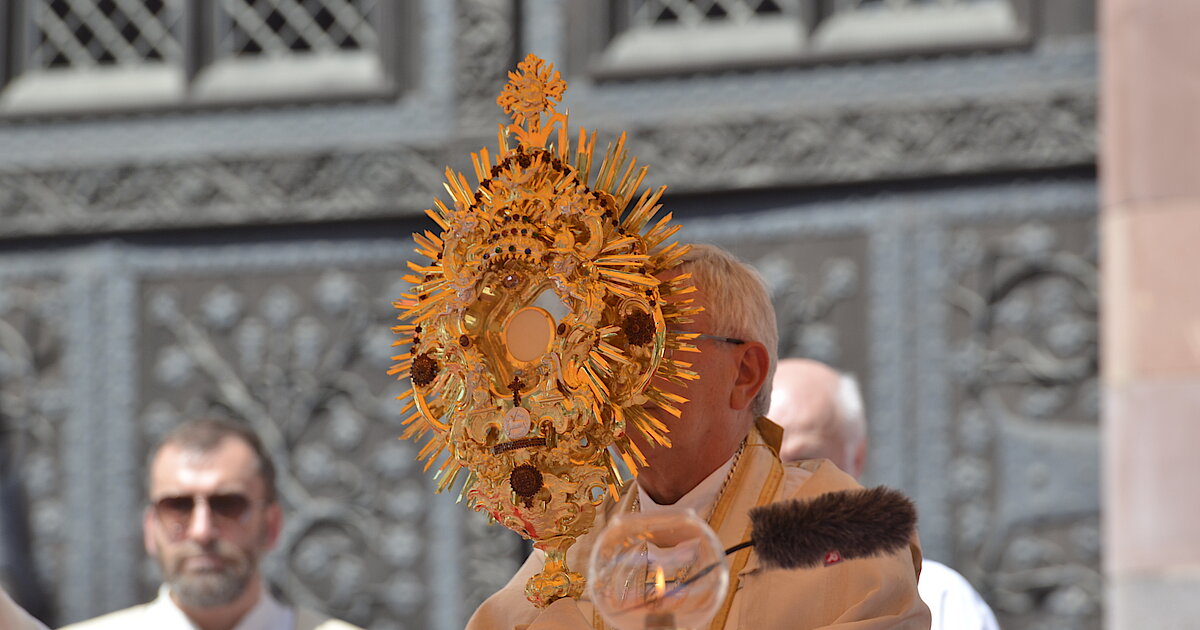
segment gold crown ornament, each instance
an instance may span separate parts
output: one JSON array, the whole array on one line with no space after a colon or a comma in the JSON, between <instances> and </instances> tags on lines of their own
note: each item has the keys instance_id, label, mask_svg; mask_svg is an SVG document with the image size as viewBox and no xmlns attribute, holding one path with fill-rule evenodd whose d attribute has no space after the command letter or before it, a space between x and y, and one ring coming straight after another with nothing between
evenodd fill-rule
<instances>
[{"instance_id":1,"label":"gold crown ornament","mask_svg":"<svg viewBox=\"0 0 1200 630\"><path fill-rule=\"evenodd\" d=\"M393 304L401 311L394 346L407 348L388 373L410 381L402 437L426 440L418 453L428 471L435 463L438 492L462 480L460 498L530 540L547 554L544 569L528 581L525 594L537 607L582 594L585 579L565 566L565 551L593 525L596 508L620 483L616 456L633 472L646 461L630 435L641 435L646 443L669 445L666 426L650 411L656 408L678 417L682 398L657 386L697 378L675 351L696 351L693 334L672 332L672 327L700 310L686 294L694 290L686 273L662 282L654 275L677 264L688 247L669 240L678 230L668 214L653 224L665 186L634 197L647 171L624 152L624 133L606 152L593 180L591 173L596 136L581 129L573 148L567 132L567 115L554 110L566 87L557 71L531 54L510 75L497 103L514 122L500 126L498 156L484 148L471 156L478 185L472 188L463 174L447 168L448 204L438 200L428 214L442 231L414 234L417 250L428 262L409 262L411 291Z\"/></svg>"}]
</instances>

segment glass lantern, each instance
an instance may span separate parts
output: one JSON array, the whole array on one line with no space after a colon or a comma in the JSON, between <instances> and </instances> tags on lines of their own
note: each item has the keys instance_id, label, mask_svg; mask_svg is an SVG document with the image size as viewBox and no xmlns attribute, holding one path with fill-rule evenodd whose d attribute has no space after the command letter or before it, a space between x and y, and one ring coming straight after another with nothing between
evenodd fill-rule
<instances>
[{"instance_id":1,"label":"glass lantern","mask_svg":"<svg viewBox=\"0 0 1200 630\"><path fill-rule=\"evenodd\" d=\"M591 553L587 581L587 587L593 603L607 623L623 630L705 629L725 599L728 586L728 569L721 543L710 527L690 509L680 513L662 514L627 513L617 516L601 533Z\"/></svg>"}]
</instances>

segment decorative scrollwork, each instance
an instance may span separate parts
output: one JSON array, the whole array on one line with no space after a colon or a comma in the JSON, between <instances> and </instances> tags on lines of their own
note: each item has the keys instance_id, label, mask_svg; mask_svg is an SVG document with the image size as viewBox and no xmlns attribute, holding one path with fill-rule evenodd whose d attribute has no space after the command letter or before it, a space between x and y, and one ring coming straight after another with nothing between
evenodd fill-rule
<instances>
[{"instance_id":1,"label":"decorative scrollwork","mask_svg":"<svg viewBox=\"0 0 1200 630\"><path fill-rule=\"evenodd\" d=\"M958 519L956 549L958 564L990 600L1003 624L1027 627L1035 620L1052 620L1047 627L1081 629L1098 627L1103 591L1100 564L1098 461L1098 284L1094 223L1059 225L1031 223L999 235L982 229L962 229L955 235L948 254L953 281L947 299L957 312L952 370L958 392L958 423L953 441L955 452L949 473L950 504Z\"/></svg>"},{"instance_id":2,"label":"decorative scrollwork","mask_svg":"<svg viewBox=\"0 0 1200 630\"><path fill-rule=\"evenodd\" d=\"M69 476L60 453L65 446L63 436L67 415L68 382L64 362L66 335L64 292L60 282L46 279L0 279L0 501L6 524L0 531L0 556L5 560L0 569L0 578L15 586L14 596L37 613L45 614L50 606L49 595L40 584L59 584L65 573L66 526L67 516L64 480Z\"/></svg>"},{"instance_id":3,"label":"decorative scrollwork","mask_svg":"<svg viewBox=\"0 0 1200 630\"><path fill-rule=\"evenodd\" d=\"M0 215L6 216L4 230L7 236L72 233L109 229L134 229L326 219L366 218L390 214L398 208L417 208L436 192L432 187L441 174L430 155L417 149L272 156L268 158L211 158L193 161L181 160L149 164L0 172Z\"/></svg>"},{"instance_id":4,"label":"decorative scrollwork","mask_svg":"<svg viewBox=\"0 0 1200 630\"><path fill-rule=\"evenodd\" d=\"M514 46L516 27L510 4L502 0L465 0L456 3L458 26L458 34L454 48L457 52L456 90L459 102L459 117L465 121L490 125L495 121L495 86L504 84L506 74L516 54Z\"/></svg>"},{"instance_id":5,"label":"decorative scrollwork","mask_svg":"<svg viewBox=\"0 0 1200 630\"><path fill-rule=\"evenodd\" d=\"M630 131L632 150L655 164L656 172L673 191L696 191L757 186L840 183L941 174L977 173L1012 168L1045 168L1092 163L1096 154L1096 98L1092 92L1003 102L956 101L910 109L895 106L806 112L788 116L748 116L721 123L662 125Z\"/></svg>"},{"instance_id":6,"label":"decorative scrollwork","mask_svg":"<svg viewBox=\"0 0 1200 630\"><path fill-rule=\"evenodd\" d=\"M791 261L777 255L767 257L757 262L756 266L762 273L775 306L780 333L779 356L803 356L836 365L842 363L842 352L838 328L833 320L833 311L858 294L859 263L851 258L836 257L823 261L817 271L816 277L803 271Z\"/></svg>"},{"instance_id":7,"label":"decorative scrollwork","mask_svg":"<svg viewBox=\"0 0 1200 630\"><path fill-rule=\"evenodd\" d=\"M287 514L280 550L268 558L267 573L293 601L326 610L357 623L374 627L380 619L423 619L430 601L423 594L428 561L425 539L430 489L412 464L416 454L409 444L396 441L398 409L387 406L387 379L381 376L388 358L372 351L374 340L387 335L388 314L372 304L382 292L382 275L333 270L314 276L297 272L281 278L219 277L146 285L145 311L152 326L147 333L167 341L148 368L155 380L170 387L142 409L146 445L182 417L216 413L243 420L260 434L279 468L279 493ZM397 584L417 585L416 590L397 591Z\"/></svg>"}]
</instances>

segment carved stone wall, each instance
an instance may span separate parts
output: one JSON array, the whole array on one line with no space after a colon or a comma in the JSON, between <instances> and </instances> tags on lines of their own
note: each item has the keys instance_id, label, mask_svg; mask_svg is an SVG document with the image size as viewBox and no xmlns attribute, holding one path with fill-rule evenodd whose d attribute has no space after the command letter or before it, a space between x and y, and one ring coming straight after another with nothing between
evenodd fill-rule
<instances>
[{"instance_id":1,"label":"carved stone wall","mask_svg":"<svg viewBox=\"0 0 1200 630\"><path fill-rule=\"evenodd\" d=\"M810 184L844 183L926 176L932 173L947 175L1017 169L1074 166L1091 162L1096 151L1094 136L1087 131L1096 127L1096 103L1093 95L1065 93L1007 102L966 100L909 107L851 107L804 113L744 116L718 124L657 126L634 131L633 151L650 163L663 166L660 175L678 191L699 191L766 186L801 181Z\"/></svg>"},{"instance_id":2,"label":"carved stone wall","mask_svg":"<svg viewBox=\"0 0 1200 630\"><path fill-rule=\"evenodd\" d=\"M280 469L280 496L288 516L272 576L282 578L289 595L307 605L323 605L359 622L390 617L429 621L422 575L431 561L421 540L432 494L421 476L411 474L415 455L412 445L394 439L399 430L400 411L391 401L385 373L390 357L387 270L293 269L281 272L179 270L179 274L157 272L137 284L144 343L139 348L137 390L156 394L136 407L142 452L182 418L213 415L243 419L260 434ZM155 571L146 579L145 595L158 586Z\"/></svg>"},{"instance_id":3,"label":"carved stone wall","mask_svg":"<svg viewBox=\"0 0 1200 630\"><path fill-rule=\"evenodd\" d=\"M957 567L990 602L1004 628L1099 629L1103 592L1100 574L1097 353L1096 189L1088 182L1049 181L891 195L868 200L804 204L733 217L692 220L685 229L689 237L723 244L757 266L771 288L781 327L780 356L804 356L827 361L860 375L865 391L871 447L864 481L901 487L919 504L921 537L927 556Z\"/></svg>"},{"instance_id":4,"label":"carved stone wall","mask_svg":"<svg viewBox=\"0 0 1200 630\"><path fill-rule=\"evenodd\" d=\"M1013 626L1077 629L1098 627L1103 591L1100 562L1099 487L1098 284L1096 219L1066 217L1007 226L955 226L944 241L946 298L949 304L952 427L949 432L950 466L946 475L930 477L928 485L940 487L948 506L957 565L984 589Z\"/></svg>"},{"instance_id":5,"label":"carved stone wall","mask_svg":"<svg viewBox=\"0 0 1200 630\"><path fill-rule=\"evenodd\" d=\"M918 501L925 552L961 570L987 598L1008 630L1097 629L1101 613L1096 389L1095 210L1096 40L1089 35L1040 39L983 54L876 55L870 63L705 69L670 75L601 76L571 52L590 27L576 3L557 0L411 0L403 12L415 59L392 60L411 71L397 96L156 112L102 112L0 119L0 434L26 501L33 562L54 622L72 621L146 600L158 579L139 542L145 459L150 444L180 418L202 413L232 416L260 430L280 464L289 524L266 570L284 596L373 628L460 628L477 603L509 579L524 551L517 538L432 491L406 443L397 442L396 385L386 375L392 300L412 245L403 235L428 226L421 214L439 191L443 167L465 168L469 152L495 143L496 97L513 62L528 49L548 57L566 73L572 125L599 129L602 140L629 129L630 151L651 168L648 182L672 187L666 202L685 226L685 236L724 244L762 269L780 313L782 356L811 356L859 373L867 398L872 447L866 482L898 486ZM774 200L742 205L736 191Z\"/></svg>"},{"instance_id":6,"label":"carved stone wall","mask_svg":"<svg viewBox=\"0 0 1200 630\"><path fill-rule=\"evenodd\" d=\"M5 256L0 280L5 422L20 455L21 478L34 506L35 554L44 582L56 595L57 621L69 621L149 599L159 583L157 568L143 558L139 522L145 494L144 467L150 446L182 418L213 415L245 421L261 435L280 470L279 487L287 518L279 548L270 558L265 572L285 597L372 628L457 628L472 608L516 570L521 546L514 535L498 528L479 528L478 517L444 496L435 496L410 443L399 441L399 387L384 373L390 364L392 307L411 241L353 241L189 248L147 248L113 244L64 252L75 264L10 265L21 257Z\"/></svg>"},{"instance_id":7,"label":"carved stone wall","mask_svg":"<svg viewBox=\"0 0 1200 630\"><path fill-rule=\"evenodd\" d=\"M3 421L4 503L5 517L0 528L0 572L29 606L56 606L47 579L73 569L66 547L74 501L85 497L71 494L66 482L72 475L73 462L59 456L73 440L68 425L71 376L68 372L69 325L68 294L62 275L49 270L44 273L20 274L0 273L0 417ZM14 478L22 483L9 485Z\"/></svg>"},{"instance_id":8,"label":"carved stone wall","mask_svg":"<svg viewBox=\"0 0 1200 630\"><path fill-rule=\"evenodd\" d=\"M212 157L194 161L169 161L151 165L110 165L82 168L66 168L0 173L0 216L6 217L3 230L6 236L45 235L162 228L379 218L393 214L395 206L416 207L434 197L445 158L430 150L400 148L383 151L330 152L227 158Z\"/></svg>"}]
</instances>

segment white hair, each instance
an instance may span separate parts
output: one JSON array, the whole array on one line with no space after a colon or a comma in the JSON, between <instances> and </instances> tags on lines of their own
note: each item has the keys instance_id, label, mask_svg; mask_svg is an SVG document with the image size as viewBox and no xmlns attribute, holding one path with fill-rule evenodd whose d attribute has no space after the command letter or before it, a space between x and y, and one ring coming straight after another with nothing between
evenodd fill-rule
<instances>
[{"instance_id":1,"label":"white hair","mask_svg":"<svg viewBox=\"0 0 1200 630\"><path fill-rule=\"evenodd\" d=\"M846 452L846 462L853 462L857 450L867 437L865 413L863 401L857 378L851 373L839 372L838 389L835 398L835 406Z\"/></svg>"},{"instance_id":2,"label":"white hair","mask_svg":"<svg viewBox=\"0 0 1200 630\"><path fill-rule=\"evenodd\" d=\"M755 415L765 415L769 409L771 388L778 357L778 333L775 313L764 282L757 271L725 250L711 244L694 244L683 258L678 268L683 272L691 273L694 284L704 292L707 298L706 308L715 330L701 332L763 343L769 355L769 370L762 388L752 403L751 410Z\"/></svg>"}]
</instances>

